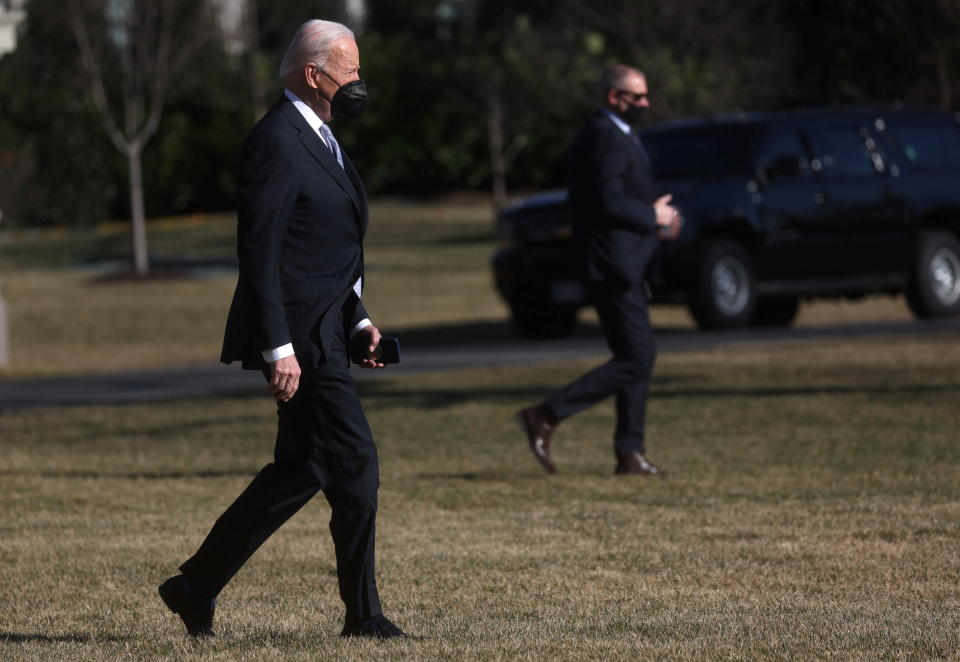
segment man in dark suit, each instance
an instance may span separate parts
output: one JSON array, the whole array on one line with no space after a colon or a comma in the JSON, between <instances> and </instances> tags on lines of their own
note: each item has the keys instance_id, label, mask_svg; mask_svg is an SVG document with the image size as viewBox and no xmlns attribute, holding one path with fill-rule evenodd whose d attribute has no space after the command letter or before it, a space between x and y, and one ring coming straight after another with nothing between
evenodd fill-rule
<instances>
[{"instance_id":1,"label":"man in dark suit","mask_svg":"<svg viewBox=\"0 0 960 662\"><path fill-rule=\"evenodd\" d=\"M262 543L321 489L332 507L330 528L334 542L340 595L346 608L343 636L397 637L406 635L382 615L374 573L374 535L379 481L377 451L348 368L351 354L366 368L383 368L374 356L381 334L368 318L360 298L363 281L363 238L367 225L367 207L361 179L329 129L330 120L359 114L366 102L365 86L359 77L359 52L352 32L338 23L311 20L299 28L279 70L287 88L278 102L251 131L241 149L238 170L238 231L239 279L228 317L221 361L263 371L279 408L274 462L265 466L215 524L197 552L180 566L181 573L158 587L163 601L180 616L192 636L211 636L216 596Z\"/></svg>"},{"instance_id":2,"label":"man in dark suit","mask_svg":"<svg viewBox=\"0 0 960 662\"><path fill-rule=\"evenodd\" d=\"M621 64L607 69L601 77L602 108L587 121L569 153L569 191L575 241L582 254L583 279L590 299L597 311L612 358L539 404L517 412L517 419L537 460L550 474L557 470L550 454L551 436L559 421L614 394L617 418L614 440L617 474L657 475L663 472L646 458L644 429L646 402L655 356L654 336L649 319L644 280L646 270L661 238L675 238L680 226L680 215L670 204L669 194L656 199L650 164L642 144L630 126L638 124L649 104L645 74Z\"/></svg>"}]
</instances>

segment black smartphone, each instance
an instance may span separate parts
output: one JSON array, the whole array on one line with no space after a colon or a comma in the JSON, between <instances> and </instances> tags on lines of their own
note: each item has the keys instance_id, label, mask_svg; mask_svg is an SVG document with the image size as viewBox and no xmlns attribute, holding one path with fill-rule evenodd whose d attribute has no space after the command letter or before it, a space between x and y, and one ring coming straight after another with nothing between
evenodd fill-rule
<instances>
[{"instance_id":1,"label":"black smartphone","mask_svg":"<svg viewBox=\"0 0 960 662\"><path fill-rule=\"evenodd\" d=\"M381 337L380 341L377 348L374 353L375 358L380 362L386 364L398 364L400 361L399 340L395 337Z\"/></svg>"},{"instance_id":2,"label":"black smartphone","mask_svg":"<svg viewBox=\"0 0 960 662\"><path fill-rule=\"evenodd\" d=\"M394 337L381 337L379 344L373 354L373 358L379 362L385 364L396 364L400 362L399 343L398 339ZM359 364L361 360L368 357L364 354L354 353L352 359L354 364Z\"/></svg>"}]
</instances>

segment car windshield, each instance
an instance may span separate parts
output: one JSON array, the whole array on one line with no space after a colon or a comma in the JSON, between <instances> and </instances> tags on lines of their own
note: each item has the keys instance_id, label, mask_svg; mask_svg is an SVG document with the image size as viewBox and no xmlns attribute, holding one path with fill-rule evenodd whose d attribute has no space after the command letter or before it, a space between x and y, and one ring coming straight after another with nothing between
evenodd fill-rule
<instances>
[{"instance_id":1,"label":"car windshield","mask_svg":"<svg viewBox=\"0 0 960 662\"><path fill-rule=\"evenodd\" d=\"M737 124L692 128L677 128L653 132L643 135L642 140L651 160L654 177L661 180L676 179L706 179L721 178L742 170L746 163L753 130L750 126Z\"/></svg>"}]
</instances>

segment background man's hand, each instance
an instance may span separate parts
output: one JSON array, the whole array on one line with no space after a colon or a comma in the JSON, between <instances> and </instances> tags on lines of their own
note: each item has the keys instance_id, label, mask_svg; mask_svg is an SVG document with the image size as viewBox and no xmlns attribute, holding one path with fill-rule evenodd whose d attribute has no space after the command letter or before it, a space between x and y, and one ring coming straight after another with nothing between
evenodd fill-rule
<instances>
[{"instance_id":1,"label":"background man's hand","mask_svg":"<svg viewBox=\"0 0 960 662\"><path fill-rule=\"evenodd\" d=\"M291 355L280 359L270 364L270 380L267 388L274 396L278 402L286 402L293 398L299 386L301 370L295 355Z\"/></svg>"},{"instance_id":2,"label":"background man's hand","mask_svg":"<svg viewBox=\"0 0 960 662\"><path fill-rule=\"evenodd\" d=\"M674 240L679 236L683 223L683 218L679 211L673 208L673 216L670 224L659 227L658 233L660 238L666 240Z\"/></svg>"},{"instance_id":3,"label":"background man's hand","mask_svg":"<svg viewBox=\"0 0 960 662\"><path fill-rule=\"evenodd\" d=\"M377 361L374 354L380 342L381 334L378 328L371 324L357 332L351 340L352 351L353 355L362 357L358 364L361 368L384 368L385 364Z\"/></svg>"},{"instance_id":4,"label":"background man's hand","mask_svg":"<svg viewBox=\"0 0 960 662\"><path fill-rule=\"evenodd\" d=\"M682 223L682 217L677 209L669 204L672 199L672 194L667 194L657 199L653 204L656 215L656 223L658 227L658 234L661 239L675 239L679 234Z\"/></svg>"}]
</instances>

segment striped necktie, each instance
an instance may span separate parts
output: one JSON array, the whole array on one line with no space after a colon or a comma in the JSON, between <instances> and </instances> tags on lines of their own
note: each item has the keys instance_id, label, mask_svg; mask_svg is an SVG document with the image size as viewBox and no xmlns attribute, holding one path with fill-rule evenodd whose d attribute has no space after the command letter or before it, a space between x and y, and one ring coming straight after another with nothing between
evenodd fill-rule
<instances>
[{"instance_id":1,"label":"striped necktie","mask_svg":"<svg viewBox=\"0 0 960 662\"><path fill-rule=\"evenodd\" d=\"M328 147L334 155L341 168L344 168L344 165L339 144L334 137L331 130L326 123L320 125L319 130L320 134L324 139Z\"/></svg>"}]
</instances>

